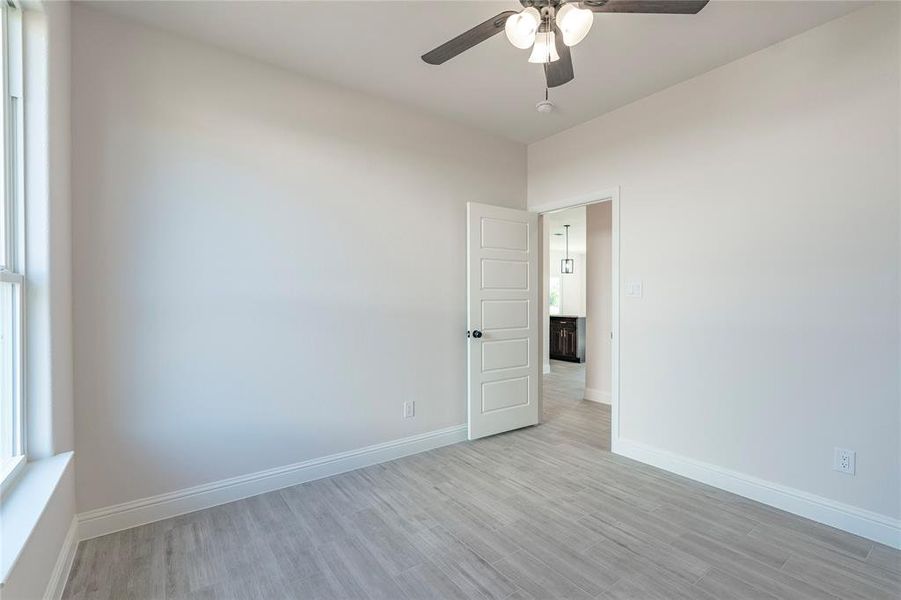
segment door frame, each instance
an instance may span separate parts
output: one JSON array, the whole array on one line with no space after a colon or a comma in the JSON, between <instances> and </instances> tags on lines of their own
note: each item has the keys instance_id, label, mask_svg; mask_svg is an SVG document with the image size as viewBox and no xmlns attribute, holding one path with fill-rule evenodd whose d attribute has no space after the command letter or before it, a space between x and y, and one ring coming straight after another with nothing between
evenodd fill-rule
<instances>
[{"instance_id":1,"label":"door frame","mask_svg":"<svg viewBox=\"0 0 901 600\"><path fill-rule=\"evenodd\" d=\"M542 215L582 206L611 201L612 241L612 280L611 299L612 315L611 382L611 451L616 453L620 434L620 423L619 419L621 398L620 391L620 299L621 285L620 266L621 262L620 245L620 187L616 186L581 195L576 197L557 200L533 206L528 206L526 210ZM542 302L547 302L547 283L542 274ZM539 332L539 338L543 349L545 342L543 325ZM539 395L542 411L539 416L543 415L543 395ZM541 243L544 244L545 237L542 233ZM542 262L545 251L542 247ZM542 368L542 383L545 375Z\"/></svg>"}]
</instances>

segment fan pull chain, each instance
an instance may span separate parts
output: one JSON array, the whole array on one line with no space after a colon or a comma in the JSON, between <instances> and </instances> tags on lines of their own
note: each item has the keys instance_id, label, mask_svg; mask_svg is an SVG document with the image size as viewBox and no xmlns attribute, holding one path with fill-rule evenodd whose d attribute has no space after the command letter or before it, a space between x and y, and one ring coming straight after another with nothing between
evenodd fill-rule
<instances>
[{"instance_id":1,"label":"fan pull chain","mask_svg":"<svg viewBox=\"0 0 901 600\"><path fill-rule=\"evenodd\" d=\"M553 30L551 28L551 24L550 9L546 13L546 40L550 41ZM545 65L549 65L551 61L551 46L548 42L546 45L546 50L547 54L546 58Z\"/></svg>"}]
</instances>

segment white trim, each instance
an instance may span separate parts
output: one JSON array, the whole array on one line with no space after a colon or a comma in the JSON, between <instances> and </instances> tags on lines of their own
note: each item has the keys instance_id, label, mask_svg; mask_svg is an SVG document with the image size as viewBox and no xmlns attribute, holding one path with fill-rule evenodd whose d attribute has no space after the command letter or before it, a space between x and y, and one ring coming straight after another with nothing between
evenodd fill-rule
<instances>
[{"instance_id":1,"label":"white trim","mask_svg":"<svg viewBox=\"0 0 901 600\"><path fill-rule=\"evenodd\" d=\"M590 388L586 388L584 392L584 400L610 405L612 402L611 393L604 391Z\"/></svg>"},{"instance_id":2,"label":"white trim","mask_svg":"<svg viewBox=\"0 0 901 600\"><path fill-rule=\"evenodd\" d=\"M7 270L3 268L0 268L0 282L4 283L19 284L24 284L24 276L18 273L12 272Z\"/></svg>"},{"instance_id":3,"label":"white trim","mask_svg":"<svg viewBox=\"0 0 901 600\"><path fill-rule=\"evenodd\" d=\"M621 254L620 250L621 230L620 190L618 186L612 198L612 209L611 213L612 227L612 289L611 298L612 320L611 329L613 338L611 346L612 356L611 385L611 444L616 444L620 436L620 406L621 400L620 377L621 370L620 355L621 337L620 322L621 310L620 306L621 282Z\"/></svg>"},{"instance_id":4,"label":"white trim","mask_svg":"<svg viewBox=\"0 0 901 600\"><path fill-rule=\"evenodd\" d=\"M551 366L549 362L544 362L543 367L542 374L549 374L551 371Z\"/></svg>"},{"instance_id":5,"label":"white trim","mask_svg":"<svg viewBox=\"0 0 901 600\"><path fill-rule=\"evenodd\" d=\"M551 201L543 204L528 207L528 211L544 214L606 201L611 201L612 231L612 288L611 292L612 304L612 348L611 395L609 404L611 405L611 440L612 448L616 448L616 443L619 438L620 426L619 418L620 390L620 308L621 279L620 270L621 261L620 248L620 187L617 186L562 200ZM543 289L543 296L547 298L547 289Z\"/></svg>"},{"instance_id":6,"label":"white trim","mask_svg":"<svg viewBox=\"0 0 901 600\"><path fill-rule=\"evenodd\" d=\"M617 186L566 199L550 201L540 205L532 206L528 207L527 211L543 214L610 200L619 200L620 188Z\"/></svg>"},{"instance_id":7,"label":"white trim","mask_svg":"<svg viewBox=\"0 0 901 600\"><path fill-rule=\"evenodd\" d=\"M23 454L9 459L0 466L0 497L6 494L7 490L11 488L12 485L24 469L26 465L25 455Z\"/></svg>"},{"instance_id":8,"label":"white trim","mask_svg":"<svg viewBox=\"0 0 901 600\"><path fill-rule=\"evenodd\" d=\"M619 438L612 448L615 453L765 504L901 550L901 521L863 509L831 500L823 497L686 457L630 440Z\"/></svg>"},{"instance_id":9,"label":"white trim","mask_svg":"<svg viewBox=\"0 0 901 600\"><path fill-rule=\"evenodd\" d=\"M467 438L467 425L459 425L426 433L271 469L89 511L78 515L80 540L85 540L180 515L353 470L463 441Z\"/></svg>"},{"instance_id":10,"label":"white trim","mask_svg":"<svg viewBox=\"0 0 901 600\"><path fill-rule=\"evenodd\" d=\"M73 518L61 548L49 580L44 596L44 600L61 600L75 556L78 543L78 522L77 515Z\"/></svg>"},{"instance_id":11,"label":"white trim","mask_svg":"<svg viewBox=\"0 0 901 600\"><path fill-rule=\"evenodd\" d=\"M8 488L0 499L0 541L0 589L4 586L52 501L68 469L72 468L73 451L70 451L36 461L26 462L26 466L13 485Z\"/></svg>"}]
</instances>

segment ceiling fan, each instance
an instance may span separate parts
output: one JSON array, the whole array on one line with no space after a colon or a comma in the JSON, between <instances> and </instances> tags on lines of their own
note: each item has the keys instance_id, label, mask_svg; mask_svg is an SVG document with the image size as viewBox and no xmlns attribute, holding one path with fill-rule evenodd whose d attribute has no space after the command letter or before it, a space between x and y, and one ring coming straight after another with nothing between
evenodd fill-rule
<instances>
[{"instance_id":1,"label":"ceiling fan","mask_svg":"<svg viewBox=\"0 0 901 600\"><path fill-rule=\"evenodd\" d=\"M511 43L517 48L524 49L533 48L528 62L544 65L547 87L556 87L571 81L574 77L570 47L580 42L587 34L593 21L593 13L643 13L666 14L697 14L710 0L519 0L525 9L521 11L504 11L423 55L422 60L429 64L439 65L497 34L503 29Z\"/></svg>"}]
</instances>

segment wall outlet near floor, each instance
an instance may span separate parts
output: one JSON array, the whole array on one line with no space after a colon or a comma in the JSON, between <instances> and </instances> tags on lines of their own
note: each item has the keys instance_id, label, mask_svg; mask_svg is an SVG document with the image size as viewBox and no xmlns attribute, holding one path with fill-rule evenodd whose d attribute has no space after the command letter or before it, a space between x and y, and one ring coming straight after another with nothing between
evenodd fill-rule
<instances>
[{"instance_id":1,"label":"wall outlet near floor","mask_svg":"<svg viewBox=\"0 0 901 600\"><path fill-rule=\"evenodd\" d=\"M856 452L852 450L835 447L834 450L834 457L833 470L853 475L855 474L856 464Z\"/></svg>"},{"instance_id":2,"label":"wall outlet near floor","mask_svg":"<svg viewBox=\"0 0 901 600\"><path fill-rule=\"evenodd\" d=\"M403 414L404 418L411 418L415 417L415 401L408 401L404 403Z\"/></svg>"}]
</instances>

